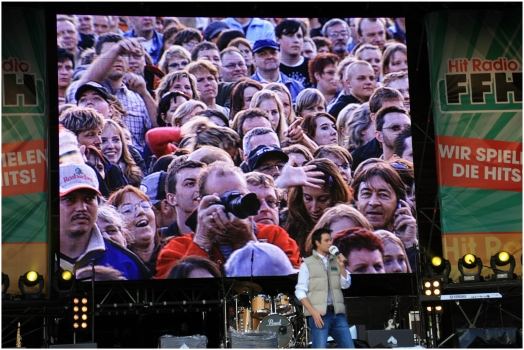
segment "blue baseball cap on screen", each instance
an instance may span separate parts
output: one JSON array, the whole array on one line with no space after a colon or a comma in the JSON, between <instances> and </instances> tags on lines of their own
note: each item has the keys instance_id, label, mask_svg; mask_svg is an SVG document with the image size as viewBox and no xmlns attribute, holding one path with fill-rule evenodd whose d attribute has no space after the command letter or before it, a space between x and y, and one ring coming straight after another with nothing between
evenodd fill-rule
<instances>
[{"instance_id":1,"label":"blue baseball cap on screen","mask_svg":"<svg viewBox=\"0 0 524 350\"><path fill-rule=\"evenodd\" d=\"M253 53L256 53L264 49L270 48L272 49L279 50L279 44L274 41L270 39L261 39L263 40L258 40L254 43L253 48Z\"/></svg>"}]
</instances>

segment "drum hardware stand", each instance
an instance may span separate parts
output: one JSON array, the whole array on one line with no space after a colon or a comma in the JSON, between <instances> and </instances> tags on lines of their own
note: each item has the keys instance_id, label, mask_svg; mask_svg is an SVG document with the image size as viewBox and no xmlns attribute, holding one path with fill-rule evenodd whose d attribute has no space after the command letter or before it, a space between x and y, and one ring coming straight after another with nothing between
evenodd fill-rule
<instances>
[{"instance_id":1,"label":"drum hardware stand","mask_svg":"<svg viewBox=\"0 0 524 350\"><path fill-rule=\"evenodd\" d=\"M227 299L230 292L232 288L232 284L230 287L228 291L226 291L224 278L222 275L221 282L221 287L222 297L221 301L223 306L223 332L224 332L221 344L220 343L221 348L228 348L228 345L230 345L230 339L228 335L228 316Z\"/></svg>"}]
</instances>

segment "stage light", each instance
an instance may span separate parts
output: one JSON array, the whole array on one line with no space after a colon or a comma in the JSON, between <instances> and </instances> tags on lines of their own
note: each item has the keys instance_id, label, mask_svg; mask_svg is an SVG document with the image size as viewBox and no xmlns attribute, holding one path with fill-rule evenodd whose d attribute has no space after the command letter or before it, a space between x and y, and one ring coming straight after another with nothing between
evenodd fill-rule
<instances>
[{"instance_id":1,"label":"stage light","mask_svg":"<svg viewBox=\"0 0 524 350\"><path fill-rule=\"evenodd\" d=\"M61 276L63 281L68 281L72 280L73 276L73 274L72 272L68 270L64 270L63 272L62 270Z\"/></svg>"},{"instance_id":2,"label":"stage light","mask_svg":"<svg viewBox=\"0 0 524 350\"><path fill-rule=\"evenodd\" d=\"M441 293L441 283L439 279L435 279L431 278L433 279L424 279L423 282L423 291L425 296L429 297L433 296L438 297Z\"/></svg>"},{"instance_id":3,"label":"stage light","mask_svg":"<svg viewBox=\"0 0 524 350\"><path fill-rule=\"evenodd\" d=\"M2 272L2 297L7 296L8 294L7 292L9 288L10 284L10 280L8 275Z\"/></svg>"},{"instance_id":4,"label":"stage light","mask_svg":"<svg viewBox=\"0 0 524 350\"><path fill-rule=\"evenodd\" d=\"M437 305L433 306L428 306L426 307L426 311L429 313L433 313L439 314L443 313L443 307L440 305Z\"/></svg>"},{"instance_id":5,"label":"stage light","mask_svg":"<svg viewBox=\"0 0 524 350\"><path fill-rule=\"evenodd\" d=\"M439 256L434 256L430 259L429 270L429 277L439 277L445 283L449 283L449 277L451 270L451 266L450 261Z\"/></svg>"},{"instance_id":6,"label":"stage light","mask_svg":"<svg viewBox=\"0 0 524 350\"><path fill-rule=\"evenodd\" d=\"M514 279L515 260L514 256L505 251L500 251L492 256L490 259L490 265L494 272L493 278L499 280ZM500 269L500 267L506 266L509 265L508 269Z\"/></svg>"},{"instance_id":7,"label":"stage light","mask_svg":"<svg viewBox=\"0 0 524 350\"><path fill-rule=\"evenodd\" d=\"M483 268L482 260L478 257L473 254L468 253L458 260L458 269L461 275L459 278L461 282L471 282L478 281L482 280L481 276L482 266Z\"/></svg>"},{"instance_id":8,"label":"stage light","mask_svg":"<svg viewBox=\"0 0 524 350\"><path fill-rule=\"evenodd\" d=\"M18 285L23 298L30 299L34 299L41 298L44 284L43 276L35 271L29 271L19 277Z\"/></svg>"},{"instance_id":9,"label":"stage light","mask_svg":"<svg viewBox=\"0 0 524 350\"><path fill-rule=\"evenodd\" d=\"M73 328L76 330L85 330L88 328L89 310L88 303L89 301L87 297L81 296L81 297L77 296L72 298L73 309L72 307L73 313Z\"/></svg>"}]
</instances>

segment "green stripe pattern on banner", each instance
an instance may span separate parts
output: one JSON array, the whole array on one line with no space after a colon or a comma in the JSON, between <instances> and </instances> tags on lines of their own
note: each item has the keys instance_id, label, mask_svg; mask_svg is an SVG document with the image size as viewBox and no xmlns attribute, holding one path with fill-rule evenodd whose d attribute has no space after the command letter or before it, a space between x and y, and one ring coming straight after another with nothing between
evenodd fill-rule
<instances>
[{"instance_id":1,"label":"green stripe pattern on banner","mask_svg":"<svg viewBox=\"0 0 524 350\"><path fill-rule=\"evenodd\" d=\"M522 102L517 100L511 92L506 103L497 101L494 92L484 94L484 103L473 103L471 82L473 70L473 59L507 62L513 60L517 65L517 69L487 69L479 73L489 73L491 78L490 86L495 86L494 75L501 71L513 80L511 72L522 75L522 14L502 10L500 11L450 11L436 12L427 16L426 21L430 70L430 81L432 90L435 130L436 136L444 136L516 142L522 142ZM522 232L522 192L501 191L470 188L441 186L440 191L442 234L457 232ZM468 74L467 79L460 87L464 90L459 96L459 103L449 103L446 92L446 74ZM457 63L452 70L450 62ZM460 66L461 61L466 61L466 65Z\"/></svg>"},{"instance_id":2,"label":"green stripe pattern on banner","mask_svg":"<svg viewBox=\"0 0 524 350\"><path fill-rule=\"evenodd\" d=\"M469 232L520 232L522 228L522 193L518 192L485 190L477 189L468 189L452 187L441 187L440 191L442 203L441 214L441 219L444 233Z\"/></svg>"}]
</instances>

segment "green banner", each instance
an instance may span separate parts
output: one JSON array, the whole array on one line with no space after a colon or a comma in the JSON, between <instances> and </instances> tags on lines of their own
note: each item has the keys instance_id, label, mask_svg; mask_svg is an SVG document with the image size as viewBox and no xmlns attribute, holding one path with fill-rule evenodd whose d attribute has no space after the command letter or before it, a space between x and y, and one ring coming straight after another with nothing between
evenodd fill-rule
<instances>
[{"instance_id":1,"label":"green banner","mask_svg":"<svg viewBox=\"0 0 524 350\"><path fill-rule=\"evenodd\" d=\"M3 36L2 45L2 231L2 272L7 273L13 281L27 271L33 268L46 277L48 264L48 203L47 180L47 139L48 111L44 81L46 77L46 54L48 50L45 33L45 15L43 10L3 6L2 21ZM16 293L16 284L9 292Z\"/></svg>"},{"instance_id":2,"label":"green banner","mask_svg":"<svg viewBox=\"0 0 524 350\"><path fill-rule=\"evenodd\" d=\"M500 250L506 250L519 257L522 253L522 19L522 14L502 11L439 12L429 15L426 20L431 85L435 126L444 254L455 268L459 258L466 253L475 253L487 266L491 256ZM492 274L491 270L483 269L484 276Z\"/></svg>"}]
</instances>

